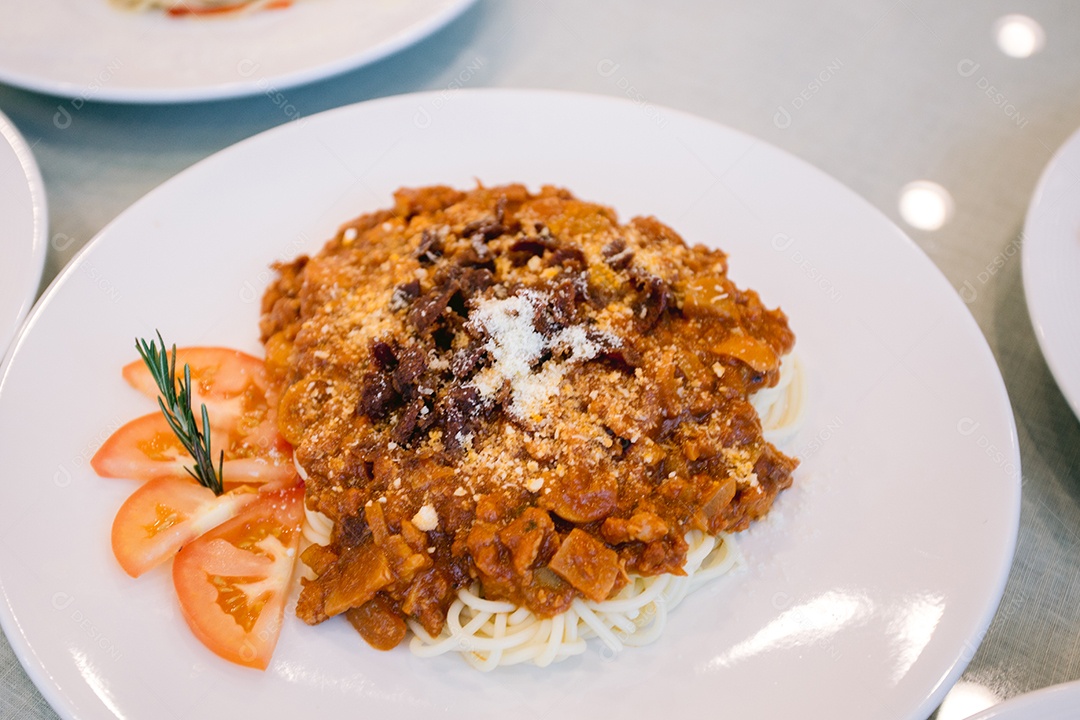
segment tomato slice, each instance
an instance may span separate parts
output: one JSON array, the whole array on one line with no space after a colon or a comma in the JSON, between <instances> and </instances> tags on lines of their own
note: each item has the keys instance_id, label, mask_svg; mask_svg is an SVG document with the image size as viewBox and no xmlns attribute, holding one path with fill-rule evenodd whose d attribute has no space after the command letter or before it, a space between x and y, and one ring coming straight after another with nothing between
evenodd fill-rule
<instances>
[{"instance_id":1,"label":"tomato slice","mask_svg":"<svg viewBox=\"0 0 1080 720\"><path fill-rule=\"evenodd\" d=\"M221 6L210 8L192 8L181 5L167 9L167 14L173 16L196 15L210 15L225 14L240 11L252 4L253 0L247 0L244 2L240 2L230 5ZM290 7L292 0L275 0L263 6L263 9L281 9Z\"/></svg>"},{"instance_id":2,"label":"tomato slice","mask_svg":"<svg viewBox=\"0 0 1080 720\"><path fill-rule=\"evenodd\" d=\"M257 500L232 519L187 545L177 554L173 567L173 578L182 613L195 636L213 652L234 663L260 669L268 666L281 629L286 598L298 552L303 518L303 485L297 485L289 489L259 493Z\"/></svg>"},{"instance_id":3,"label":"tomato slice","mask_svg":"<svg viewBox=\"0 0 1080 720\"><path fill-rule=\"evenodd\" d=\"M197 416L201 404L206 404L213 424L230 423L236 418L247 417L248 429L257 425L267 414L266 392L268 385L264 362L253 356L233 349L217 347L190 347L176 349L176 376L182 379L184 364L188 365L191 373L193 393L192 406ZM156 402L159 390L146 364L140 359L125 366L122 370L123 377L133 387Z\"/></svg>"},{"instance_id":4,"label":"tomato slice","mask_svg":"<svg viewBox=\"0 0 1080 720\"><path fill-rule=\"evenodd\" d=\"M163 478L151 481L139 487L122 505L115 516L112 528L112 546L114 554L123 569L135 578L169 559L184 545L231 518L258 499L258 491L250 486L244 486L218 497L210 490L188 479Z\"/></svg>"},{"instance_id":5,"label":"tomato slice","mask_svg":"<svg viewBox=\"0 0 1080 720\"><path fill-rule=\"evenodd\" d=\"M256 357L233 349L217 347L190 347L176 349L177 375L181 374L185 364L190 368L192 382L192 406L198 417L200 405L206 404L212 427L212 443L216 449L225 451L225 476L227 484L285 481L293 476L291 448L277 430L276 414L267 401L268 380L264 362ZM124 426L106 441L91 463L102 476L147 479L159 477L188 477L183 466L192 464L191 458L172 434L163 418L153 421L148 415ZM149 369L140 359L125 366L122 373L127 382L146 396L157 401L158 389Z\"/></svg>"},{"instance_id":6,"label":"tomato slice","mask_svg":"<svg viewBox=\"0 0 1080 720\"><path fill-rule=\"evenodd\" d=\"M107 439L91 460L91 465L100 476L144 480L163 478L191 479L184 467L193 465L193 459L178 440L162 414L158 412L138 418L122 426ZM221 424L212 414L211 443L215 456L223 449L225 454L223 475L227 484L276 482L290 480L295 474L290 445L272 427L265 423L243 434L238 425Z\"/></svg>"}]
</instances>

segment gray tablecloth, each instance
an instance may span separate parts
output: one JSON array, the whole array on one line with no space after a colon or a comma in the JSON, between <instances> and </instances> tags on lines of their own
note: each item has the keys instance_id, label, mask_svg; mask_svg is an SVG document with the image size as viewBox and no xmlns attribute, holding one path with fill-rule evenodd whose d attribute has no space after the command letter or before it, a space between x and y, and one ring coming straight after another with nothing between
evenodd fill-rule
<instances>
[{"instance_id":1,"label":"gray tablecloth","mask_svg":"<svg viewBox=\"0 0 1080 720\"><path fill-rule=\"evenodd\" d=\"M998 362L1016 415L1023 463L1023 504L1016 557L1000 609L961 680L1000 699L1080 677L1080 425L1067 406L1039 352L1025 304L1017 242L1034 185L1053 153L1080 124L1080 6L1067 0L1018 3L990 0L943 3L930 0L699 2L484 0L436 35L379 63L324 82L288 91L289 104L303 115L378 96L462 85L557 88L612 95L689 111L752 134L802 157L847 184L907 230L966 299ZM290 118L268 97L172 106L82 105L64 128L53 121L62 100L0 85L0 106L28 138L42 170L49 196L51 237L46 282L103 226L147 191L202 157ZM898 212L898 193L908 181L927 179L946 187L955 201L955 217L933 233L907 227ZM0 718L56 717L21 669L5 639L0 641ZM1023 11L1046 29L1046 48L1026 60L1005 56L995 43L994 24L1001 16Z\"/></svg>"}]
</instances>

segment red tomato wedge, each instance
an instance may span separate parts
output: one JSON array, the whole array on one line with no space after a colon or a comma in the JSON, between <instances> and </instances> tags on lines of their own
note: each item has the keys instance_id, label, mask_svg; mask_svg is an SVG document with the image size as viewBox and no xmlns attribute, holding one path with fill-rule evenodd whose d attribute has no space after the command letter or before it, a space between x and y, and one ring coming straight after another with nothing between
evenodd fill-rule
<instances>
[{"instance_id":1,"label":"red tomato wedge","mask_svg":"<svg viewBox=\"0 0 1080 720\"><path fill-rule=\"evenodd\" d=\"M247 430L257 425L267 416L266 390L268 381L263 360L236 350L217 347L177 348L176 359L176 376L182 378L185 363L190 367L193 392L192 407L197 417L201 404L206 404L213 424L224 423L231 424L236 418L246 418ZM123 377L133 387L156 402L159 390L146 364L140 359L125 366L122 370Z\"/></svg>"},{"instance_id":2,"label":"red tomato wedge","mask_svg":"<svg viewBox=\"0 0 1080 720\"><path fill-rule=\"evenodd\" d=\"M136 419L122 426L106 440L91 460L91 465L99 476L142 480L169 478L191 480L184 467L193 465L193 459L183 447L161 413L157 412ZM235 426L222 425L215 416L211 415L211 440L216 462L218 451L225 451L223 473L227 485L287 481L295 475L290 446L271 426L265 423L242 435Z\"/></svg>"},{"instance_id":3,"label":"red tomato wedge","mask_svg":"<svg viewBox=\"0 0 1080 720\"><path fill-rule=\"evenodd\" d=\"M250 486L244 486L218 497L210 490L189 479L162 478L148 482L137 489L122 505L115 516L112 528L112 546L114 554L123 569L134 578L172 558L181 547L233 517L258 499L258 490Z\"/></svg>"},{"instance_id":4,"label":"red tomato wedge","mask_svg":"<svg viewBox=\"0 0 1080 720\"><path fill-rule=\"evenodd\" d=\"M281 629L286 599L299 547L303 517L303 485L298 485L286 490L259 493L257 499L237 516L184 547L176 556L173 567L173 579L182 612L195 636L213 652L234 663L260 669L268 666Z\"/></svg>"},{"instance_id":5,"label":"red tomato wedge","mask_svg":"<svg viewBox=\"0 0 1080 720\"><path fill-rule=\"evenodd\" d=\"M243 10L253 3L249 0L248 2L240 2L235 4L215 7L211 8L191 8L181 5L167 9L167 14L174 16L197 15L216 15L237 12ZM261 9L281 9L290 7L292 0L276 0L264 5Z\"/></svg>"}]
</instances>

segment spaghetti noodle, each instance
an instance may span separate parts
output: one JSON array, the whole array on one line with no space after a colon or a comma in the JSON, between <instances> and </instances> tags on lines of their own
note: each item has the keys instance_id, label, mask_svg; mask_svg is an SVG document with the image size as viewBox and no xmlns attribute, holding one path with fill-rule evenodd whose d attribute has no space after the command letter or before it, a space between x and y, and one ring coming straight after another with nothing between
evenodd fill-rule
<instances>
[{"instance_id":1,"label":"spaghetti noodle","mask_svg":"<svg viewBox=\"0 0 1080 720\"><path fill-rule=\"evenodd\" d=\"M797 354L793 353L782 360L780 371L780 378L776 386L760 390L749 399L761 420L765 436L776 445L783 446L798 432L804 418L806 402L805 372L802 363Z\"/></svg>"},{"instance_id":2,"label":"spaghetti noodle","mask_svg":"<svg viewBox=\"0 0 1080 720\"><path fill-rule=\"evenodd\" d=\"M714 538L693 530L686 538L690 547L685 568L686 576L666 575L636 578L614 597L600 602L577 598L568 611L550 618L542 618L527 610L505 602L489 602L478 596L476 587L459 590L458 598L451 606L443 633L434 639L415 620L409 624L414 635L409 645L411 651L422 658L458 651L471 666L484 672L499 666L528 663L542 667L584 652L586 639L598 637L609 652L616 653L628 646L638 646L653 642L663 631L668 613L689 594L711 580L739 567L744 562L731 536Z\"/></svg>"}]
</instances>

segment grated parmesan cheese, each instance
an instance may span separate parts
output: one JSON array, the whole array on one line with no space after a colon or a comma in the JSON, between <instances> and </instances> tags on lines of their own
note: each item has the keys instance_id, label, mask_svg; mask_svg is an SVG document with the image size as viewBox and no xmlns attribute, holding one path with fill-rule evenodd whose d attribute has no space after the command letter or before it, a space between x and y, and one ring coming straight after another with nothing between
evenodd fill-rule
<instances>
[{"instance_id":1,"label":"grated parmesan cheese","mask_svg":"<svg viewBox=\"0 0 1080 720\"><path fill-rule=\"evenodd\" d=\"M583 324L565 327L549 338L538 332L535 327L537 308L553 301L548 295L527 289L517 295L504 298L491 298L479 302L470 317L469 324L488 338L485 347L493 363L474 377L471 384L486 399L493 398L508 382L511 392L510 413L521 420L529 420L543 414L544 406L551 396L558 394L561 383L571 365L591 360L607 348L621 345L620 339L608 333L596 333L591 337ZM542 356L549 351L557 351L567 356L562 360L550 359L540 367L533 369Z\"/></svg>"},{"instance_id":2,"label":"grated parmesan cheese","mask_svg":"<svg viewBox=\"0 0 1080 720\"><path fill-rule=\"evenodd\" d=\"M432 531L438 528L438 516L434 507L430 504L424 504L411 519L412 524L419 530L426 532Z\"/></svg>"}]
</instances>

